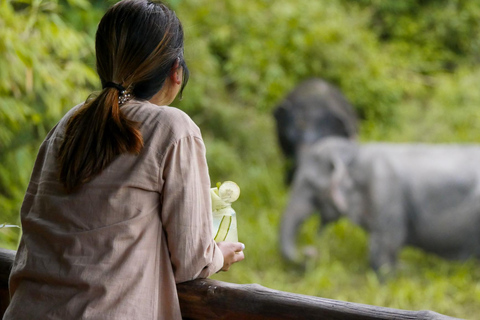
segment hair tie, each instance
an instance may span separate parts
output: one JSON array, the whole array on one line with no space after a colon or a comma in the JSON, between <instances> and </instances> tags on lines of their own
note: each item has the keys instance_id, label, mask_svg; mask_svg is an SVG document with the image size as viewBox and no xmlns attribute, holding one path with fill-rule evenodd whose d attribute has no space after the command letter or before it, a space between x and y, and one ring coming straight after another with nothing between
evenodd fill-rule
<instances>
[{"instance_id":1,"label":"hair tie","mask_svg":"<svg viewBox=\"0 0 480 320\"><path fill-rule=\"evenodd\" d=\"M107 82L103 87L103 89L108 88L114 88L118 90L118 99L119 105L122 105L128 101L132 98L132 96L129 91L130 90L125 89L122 85L112 82Z\"/></svg>"},{"instance_id":2,"label":"hair tie","mask_svg":"<svg viewBox=\"0 0 480 320\"><path fill-rule=\"evenodd\" d=\"M112 82L107 82L103 87L103 89L108 88L114 88L118 90L121 95L125 90L125 89L122 85Z\"/></svg>"}]
</instances>

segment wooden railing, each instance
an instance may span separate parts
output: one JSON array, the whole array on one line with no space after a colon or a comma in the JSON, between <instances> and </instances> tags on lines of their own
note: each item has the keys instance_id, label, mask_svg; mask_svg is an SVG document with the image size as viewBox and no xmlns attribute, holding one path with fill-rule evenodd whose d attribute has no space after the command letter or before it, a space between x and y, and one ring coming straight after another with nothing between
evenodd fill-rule
<instances>
[{"instance_id":1,"label":"wooden railing","mask_svg":"<svg viewBox=\"0 0 480 320\"><path fill-rule=\"evenodd\" d=\"M366 305L284 292L270 289L256 284L242 285L223 282L210 279L199 279L177 285L178 292L182 313L184 319L207 319L211 320L220 319L237 320L241 319L256 320L319 319L365 320L374 319L398 320L411 319L432 319L445 320L453 318L430 311L412 311ZM0 319L8 305L8 279L16 251L0 249Z\"/></svg>"}]
</instances>

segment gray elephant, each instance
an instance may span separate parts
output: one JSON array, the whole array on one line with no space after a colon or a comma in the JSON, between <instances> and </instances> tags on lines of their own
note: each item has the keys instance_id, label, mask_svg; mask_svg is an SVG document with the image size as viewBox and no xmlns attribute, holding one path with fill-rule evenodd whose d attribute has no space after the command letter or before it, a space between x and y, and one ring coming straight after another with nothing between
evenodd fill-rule
<instances>
[{"instance_id":1,"label":"gray elephant","mask_svg":"<svg viewBox=\"0 0 480 320\"><path fill-rule=\"evenodd\" d=\"M287 181L290 183L295 170L298 158L302 150L306 148L322 138L329 136L355 137L357 133L357 116L352 106L342 94L339 89L323 80L316 78L312 78L301 83L292 91L285 98L274 110L278 138L281 148L289 163L287 171Z\"/></svg>"},{"instance_id":2,"label":"gray elephant","mask_svg":"<svg viewBox=\"0 0 480 320\"><path fill-rule=\"evenodd\" d=\"M471 257L480 257L480 146L470 145L389 144L385 143L360 144L344 138L327 138L314 145L304 156L294 179L289 203L282 218L281 227L281 250L284 257L292 261L298 260L295 239L299 227L305 219L318 209L324 221L328 222L345 216L369 232L369 255L372 268L390 270L394 267L399 250L404 246L413 246L449 259L465 259Z\"/></svg>"}]
</instances>

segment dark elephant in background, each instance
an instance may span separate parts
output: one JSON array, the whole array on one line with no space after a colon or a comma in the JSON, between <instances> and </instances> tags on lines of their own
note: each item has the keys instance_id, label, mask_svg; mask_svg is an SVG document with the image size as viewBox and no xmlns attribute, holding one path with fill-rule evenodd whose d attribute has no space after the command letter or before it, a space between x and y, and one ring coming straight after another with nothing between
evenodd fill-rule
<instances>
[{"instance_id":1,"label":"dark elephant in background","mask_svg":"<svg viewBox=\"0 0 480 320\"><path fill-rule=\"evenodd\" d=\"M405 246L414 246L448 259L466 259L470 257L480 257L480 145L468 145L387 144L383 143L359 144L346 138L325 138L314 145L304 156L294 178L290 200L282 218L281 229L281 250L284 257L294 261L298 259L295 240L298 229L304 220L318 209L327 222L345 216L369 232L369 255L371 266L376 270L390 270L394 267L399 250Z\"/></svg>"},{"instance_id":2,"label":"dark elephant in background","mask_svg":"<svg viewBox=\"0 0 480 320\"><path fill-rule=\"evenodd\" d=\"M312 78L301 83L292 91L285 98L274 110L274 116L276 120L277 133L280 145L283 152L289 162L289 166L287 174L287 182L291 182L301 152L320 139L329 136L338 136L355 138L357 133L357 117L352 106L343 95L339 89L323 80L316 78Z\"/></svg>"}]
</instances>

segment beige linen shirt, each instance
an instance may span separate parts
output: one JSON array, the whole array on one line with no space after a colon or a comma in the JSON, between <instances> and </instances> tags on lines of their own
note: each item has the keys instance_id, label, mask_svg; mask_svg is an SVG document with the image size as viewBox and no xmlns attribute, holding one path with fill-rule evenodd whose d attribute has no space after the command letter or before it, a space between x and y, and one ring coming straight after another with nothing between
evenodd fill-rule
<instances>
[{"instance_id":1,"label":"beige linen shirt","mask_svg":"<svg viewBox=\"0 0 480 320\"><path fill-rule=\"evenodd\" d=\"M72 109L49 134L40 149L21 210L23 233L10 279L11 303L3 319L116 319L181 319L176 283L209 276L223 267L223 257L212 236L211 200L209 194L210 184L203 140L199 129L185 113L176 108L133 101L121 108L128 118L138 122L144 139L144 148L139 155L121 155L101 173L74 193L68 194L58 181L57 151L64 136L66 122L76 108Z\"/></svg>"}]
</instances>

